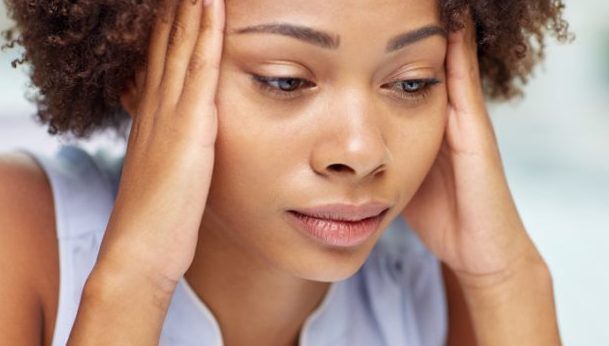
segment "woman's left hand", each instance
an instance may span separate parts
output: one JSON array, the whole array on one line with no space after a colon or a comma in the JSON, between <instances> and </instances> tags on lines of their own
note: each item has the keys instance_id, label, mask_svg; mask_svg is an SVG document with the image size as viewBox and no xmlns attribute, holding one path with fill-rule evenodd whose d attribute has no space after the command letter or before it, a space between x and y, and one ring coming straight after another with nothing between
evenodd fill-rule
<instances>
[{"instance_id":1,"label":"woman's left hand","mask_svg":"<svg viewBox=\"0 0 609 346\"><path fill-rule=\"evenodd\" d=\"M443 144L436 160L423 183L403 213L409 223L429 249L454 272L460 280L467 279L502 280L519 268L533 261L542 261L541 257L526 232L507 184L496 139L483 96L477 57L477 44L472 22L468 20L464 28L458 32L449 34L447 60L447 84L449 99L448 121Z\"/></svg>"}]
</instances>

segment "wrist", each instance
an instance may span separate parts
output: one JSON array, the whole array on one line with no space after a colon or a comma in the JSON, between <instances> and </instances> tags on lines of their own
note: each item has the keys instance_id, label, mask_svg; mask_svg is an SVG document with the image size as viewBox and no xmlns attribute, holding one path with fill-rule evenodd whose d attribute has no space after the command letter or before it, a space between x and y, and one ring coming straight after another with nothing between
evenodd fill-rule
<instances>
[{"instance_id":1,"label":"wrist","mask_svg":"<svg viewBox=\"0 0 609 346\"><path fill-rule=\"evenodd\" d=\"M128 294L132 292L140 292L145 293L152 299L154 299L155 305L162 307L165 303L169 303L177 285L177 281L168 279L160 275L138 268L127 265L128 262L112 260L106 257L100 258L88 278L85 287L86 293L90 293L102 297L109 297L116 294Z\"/></svg>"},{"instance_id":2,"label":"wrist","mask_svg":"<svg viewBox=\"0 0 609 346\"><path fill-rule=\"evenodd\" d=\"M68 345L143 344L157 344L165 317L174 291L168 287L161 287L149 280L146 276L118 269L112 266L98 262L86 282L82 295L77 316L73 326Z\"/></svg>"},{"instance_id":3,"label":"wrist","mask_svg":"<svg viewBox=\"0 0 609 346\"><path fill-rule=\"evenodd\" d=\"M539 252L534 248L522 252L513 259L511 263L501 270L495 272L484 274L472 274L463 272L455 271L456 276L463 289L472 292L488 290L503 290L519 284L527 282L542 285L552 281L549 269Z\"/></svg>"},{"instance_id":4,"label":"wrist","mask_svg":"<svg viewBox=\"0 0 609 346\"><path fill-rule=\"evenodd\" d=\"M480 345L560 345L560 337L557 323L551 274L546 264L538 254L533 253L527 255L515 265L505 271L487 276L462 275L458 277L472 320L475 332Z\"/></svg>"}]
</instances>

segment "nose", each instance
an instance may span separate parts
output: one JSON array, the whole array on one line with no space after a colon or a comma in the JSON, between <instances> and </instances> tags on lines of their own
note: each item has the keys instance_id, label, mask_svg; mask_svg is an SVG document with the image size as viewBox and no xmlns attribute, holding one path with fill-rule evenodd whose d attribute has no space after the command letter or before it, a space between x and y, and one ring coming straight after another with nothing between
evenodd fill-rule
<instances>
[{"instance_id":1,"label":"nose","mask_svg":"<svg viewBox=\"0 0 609 346\"><path fill-rule=\"evenodd\" d=\"M328 105L322 116L325 121L320 121L319 130L320 135L313 148L311 159L311 166L318 174L328 178L344 180L354 183L379 175L386 170L390 160L390 153L383 135L382 116L375 112L374 105L366 100L362 95L355 96L351 94L351 97L333 98L332 105Z\"/></svg>"}]
</instances>

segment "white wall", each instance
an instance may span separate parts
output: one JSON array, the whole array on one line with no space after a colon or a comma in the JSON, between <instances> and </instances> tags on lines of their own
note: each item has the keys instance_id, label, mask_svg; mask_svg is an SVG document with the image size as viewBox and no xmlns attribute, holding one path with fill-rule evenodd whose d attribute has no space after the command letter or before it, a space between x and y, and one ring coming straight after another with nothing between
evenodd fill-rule
<instances>
[{"instance_id":1,"label":"white wall","mask_svg":"<svg viewBox=\"0 0 609 346\"><path fill-rule=\"evenodd\" d=\"M609 345L609 329L606 325L609 308L609 63L609 1L587 0L567 1L567 16L577 37L573 44L562 46L553 45L549 47L547 61L527 89L527 98L515 105L505 105L494 108L494 119L511 187L523 218L531 235L551 267L554 279L560 327L565 345Z\"/></svg>"},{"instance_id":2,"label":"white wall","mask_svg":"<svg viewBox=\"0 0 609 346\"><path fill-rule=\"evenodd\" d=\"M527 96L522 102L512 105L492 106L493 116L511 188L529 232L547 260L553 273L560 324L564 345L609 345L609 330L605 314L609 308L609 187L609 53L602 54L603 48L609 52L609 1L580 0L567 2L568 7L567 16L577 36L576 42L566 46L550 45L547 62L527 88ZM35 126L27 116L33 112L32 106L23 100L25 78L23 73L11 70L8 62L11 57L6 53L0 53L0 151L17 145L51 151L57 144L57 140L46 137L44 129ZM0 18L0 29L7 23Z\"/></svg>"}]
</instances>

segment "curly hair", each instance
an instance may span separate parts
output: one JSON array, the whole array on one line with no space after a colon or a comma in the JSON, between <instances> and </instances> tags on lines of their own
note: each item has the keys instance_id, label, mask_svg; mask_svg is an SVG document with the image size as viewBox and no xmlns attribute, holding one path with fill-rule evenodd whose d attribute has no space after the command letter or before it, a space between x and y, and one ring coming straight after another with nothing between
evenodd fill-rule
<instances>
[{"instance_id":1,"label":"curly hair","mask_svg":"<svg viewBox=\"0 0 609 346\"><path fill-rule=\"evenodd\" d=\"M43 124L47 124L49 134L71 134L84 139L97 130L122 128L129 118L120 103L120 93L138 68L145 66L147 49L154 18L158 13L162 0L5 0L9 15L16 23L15 27L2 33L7 42L2 48L20 45L25 48L23 55L11 63L15 67L26 62L32 67L29 71L31 83L38 91L29 99L37 105L36 118ZM562 16L564 5L562 0L511 0L503 1L481 0L439 0L441 17L450 32L463 27L461 14L468 8L476 24L481 77L485 92L490 98L504 100L521 94L521 88L527 81L535 65L543 59L546 35L552 35L560 41L570 40L568 25Z\"/></svg>"}]
</instances>

